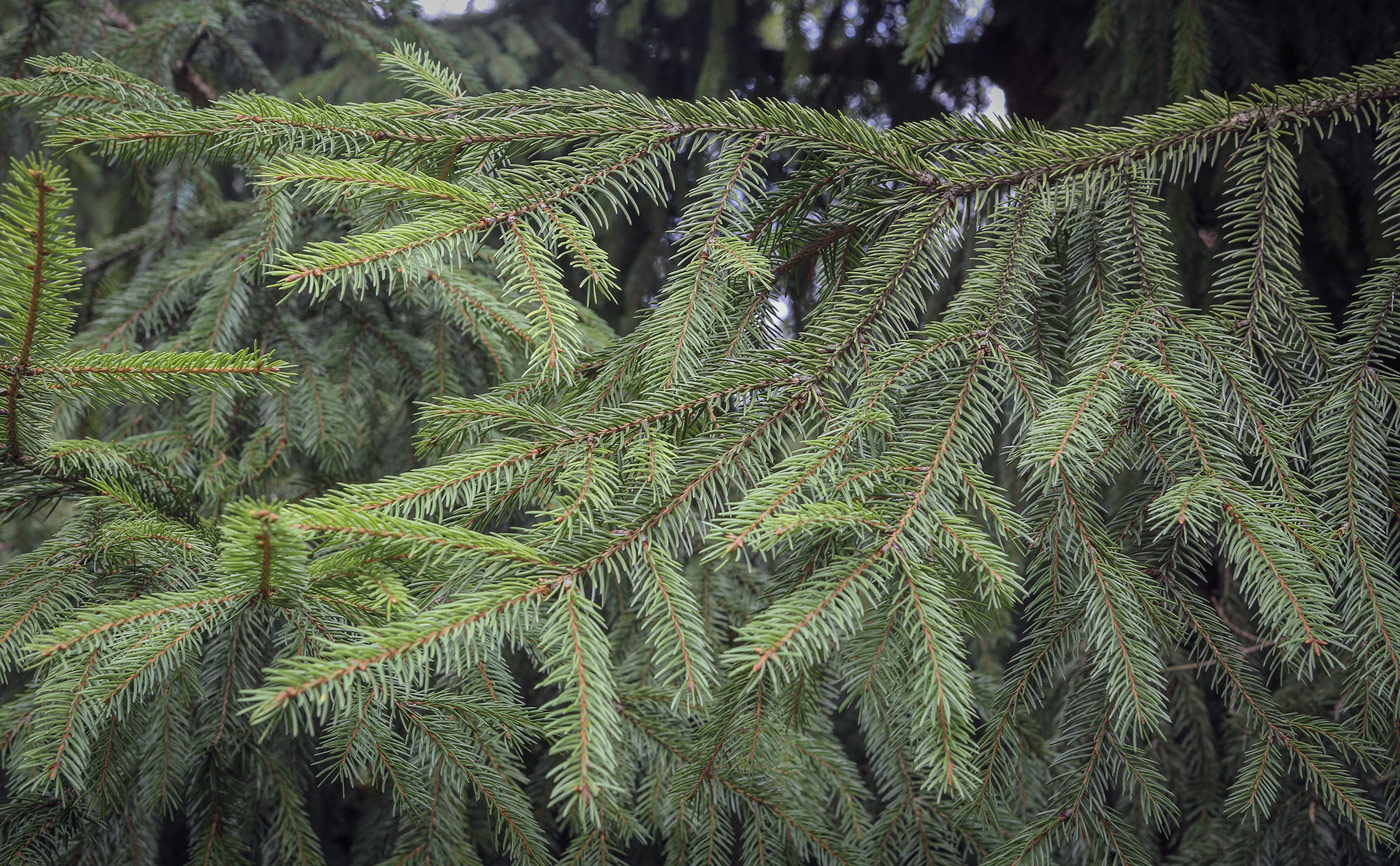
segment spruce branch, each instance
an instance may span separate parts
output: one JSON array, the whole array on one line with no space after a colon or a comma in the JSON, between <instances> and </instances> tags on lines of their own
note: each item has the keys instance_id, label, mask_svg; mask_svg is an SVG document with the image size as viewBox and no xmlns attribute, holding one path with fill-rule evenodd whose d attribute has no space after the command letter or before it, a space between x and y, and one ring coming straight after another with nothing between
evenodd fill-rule
<instances>
[{"instance_id":1,"label":"spruce branch","mask_svg":"<svg viewBox=\"0 0 1400 866\"><path fill-rule=\"evenodd\" d=\"M364 807L352 844L385 862L709 861L783 863L1028 862L1266 857L1282 849L1380 863L1395 843L1390 772L1399 684L1396 490L1400 264L1383 250L1333 326L1318 315L1305 208L1315 143L1340 138L1343 122L1378 127L1377 228L1393 242L1400 191L1400 64L1387 59L1337 77L1225 97L1196 96L1114 126L1055 131L1024 121L948 116L893 127L769 99L665 99L589 88L489 91L555 49L551 25L496 12L451 35L389 3L371 25L342 0L273 0L262 13L331 35L302 89L345 86L340 56L374 58L410 99L365 81L363 102L287 99L237 3L218 18L181 9L120 28L105 55L155 71L158 82L77 55L34 60L0 99L35 116L61 150L138 163L149 190L92 257L90 315L72 316L79 273L62 176L42 160L17 163L0 215L0 374L7 381L0 514L9 517L0 566L0 666L19 671L0 706L0 742L10 786L0 849L93 860L115 844L156 851L162 826L186 826L196 859L323 863L324 814L347 797ZM955 3L905 2L893 52L926 64L954 37ZM1192 91L1203 73L1200 10L1181 5L1173 80ZM1178 243L1193 214L1219 214L1222 233ZM195 59L230 91L212 100L188 72Z\"/></svg>"}]
</instances>

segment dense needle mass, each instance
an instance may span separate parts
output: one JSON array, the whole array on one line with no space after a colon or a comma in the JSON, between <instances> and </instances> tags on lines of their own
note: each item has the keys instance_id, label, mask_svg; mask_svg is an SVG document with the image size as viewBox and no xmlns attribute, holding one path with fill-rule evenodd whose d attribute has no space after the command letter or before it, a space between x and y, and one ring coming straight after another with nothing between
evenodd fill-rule
<instances>
[{"instance_id":1,"label":"dense needle mass","mask_svg":"<svg viewBox=\"0 0 1400 866\"><path fill-rule=\"evenodd\" d=\"M32 58L0 102L38 117L53 155L13 162L0 209L0 369L6 384L0 510L53 531L0 568L0 732L5 788L0 850L15 862L152 862L173 832L194 863L324 863L320 810L354 804L362 863L601 863L655 855L674 863L1080 863L1270 855L1306 814L1323 861L1383 861L1395 851L1394 759L1400 727L1400 592L1396 478L1400 271L1400 60L1238 97L1195 97L1115 126L1053 131L1031 122L956 115L878 130L860 120L777 100L669 100L598 89L485 90L428 50L400 44L377 59L412 95L343 105L235 91L204 104L106 61L72 55ZM1299 146L1348 123L1373 131L1385 244L1336 326L1300 278ZM173 198L243 185L187 211L204 240L158 253L86 311L70 199L91 159L155 172ZM604 229L668 201L677 208L666 272L634 328L618 334L591 308L623 292ZM1205 304L1186 299L1163 189L1223 171L1221 260ZM816 302L796 328L774 313L792 274L810 281ZM412 432L415 466L387 472L374 455ZM159 231L112 242L159 247Z\"/></svg>"}]
</instances>

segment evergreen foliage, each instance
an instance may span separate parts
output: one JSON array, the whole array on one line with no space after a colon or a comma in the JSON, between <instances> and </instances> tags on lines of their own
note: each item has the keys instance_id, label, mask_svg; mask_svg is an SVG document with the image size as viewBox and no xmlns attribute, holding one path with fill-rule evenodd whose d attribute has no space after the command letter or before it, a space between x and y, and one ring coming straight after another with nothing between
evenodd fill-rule
<instances>
[{"instance_id":1,"label":"evergreen foliage","mask_svg":"<svg viewBox=\"0 0 1400 866\"><path fill-rule=\"evenodd\" d=\"M9 862L84 862L326 863L326 810L355 806L354 863L719 863L1385 862L1395 855L1400 701L1400 513L1397 497L1400 267L1400 59L1238 97L1198 96L1113 126L1053 131L1034 123L955 115L885 128L781 100L672 100L597 88L498 89L414 17L309 16L332 46L371 53L410 96L287 99L238 33L242 5L214 3L223 20L180 12L115 29L118 44L168 40L151 68L74 54L30 58L0 99L40 120L48 148L80 169L93 159L157 177L157 198L181 202L97 253L143 260L77 324L82 278L66 172L49 156L12 160L0 215L0 352L6 384L0 510L23 522L53 508L51 535L0 567L0 732L5 788L0 850ZM1336 324L1301 280L1298 149L1346 124L1373 131L1384 248ZM676 207L666 276L634 329L618 334L591 308L623 291L603 235L608 226L667 203ZM1203 303L1187 298L1162 196L1211 168L1224 171L1222 260ZM203 28L243 62L251 88L220 95L176 56ZM912 4L908 62L926 63L943 38L927 29L943 3ZM776 312L795 280L819 300L798 327Z\"/></svg>"}]
</instances>

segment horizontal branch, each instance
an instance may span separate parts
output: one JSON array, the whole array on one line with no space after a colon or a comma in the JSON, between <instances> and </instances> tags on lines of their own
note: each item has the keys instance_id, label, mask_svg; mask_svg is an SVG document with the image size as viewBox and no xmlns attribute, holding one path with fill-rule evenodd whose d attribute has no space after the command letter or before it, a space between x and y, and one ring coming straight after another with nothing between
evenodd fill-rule
<instances>
[{"instance_id":1,"label":"horizontal branch","mask_svg":"<svg viewBox=\"0 0 1400 866\"><path fill-rule=\"evenodd\" d=\"M950 200L964 198L996 189L1019 186L1029 182L1059 180L1106 168L1119 167L1178 151L1216 145L1229 138L1258 129L1335 117L1346 117L1400 98L1400 62L1390 60L1360 68L1345 78L1309 82L1310 88L1333 87L1334 92L1322 97L1292 99L1306 93L1302 85L1259 91L1252 98L1233 100L1206 97L1175 104L1152 114L1133 118L1116 127L1091 127L1046 135L1035 145L1021 148L1005 170L977 172L975 161L966 177L929 184L930 192Z\"/></svg>"}]
</instances>

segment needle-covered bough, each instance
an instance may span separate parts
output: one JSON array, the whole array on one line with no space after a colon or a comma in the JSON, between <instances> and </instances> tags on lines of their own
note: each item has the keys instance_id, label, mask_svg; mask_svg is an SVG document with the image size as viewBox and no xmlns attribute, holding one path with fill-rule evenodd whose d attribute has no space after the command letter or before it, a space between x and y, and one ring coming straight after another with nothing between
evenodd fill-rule
<instances>
[{"instance_id":1,"label":"needle-covered bough","mask_svg":"<svg viewBox=\"0 0 1400 866\"><path fill-rule=\"evenodd\" d=\"M76 264L63 173L47 160L14 166L2 213L5 509L69 500L62 528L0 575L0 655L11 677L0 714L7 794L6 850L71 854L150 841L163 815L181 815L197 862L319 862L306 791L339 784L380 792L363 825L365 862L607 863L652 854L673 863L1089 863L1270 857L1300 835L1321 861L1384 861L1395 853L1400 638L1396 352L1400 345L1400 60L1247 96L1196 98L1114 127L1053 131L1020 121L954 116L885 129L780 101L668 101L597 90L468 94L448 70L406 48L384 60L421 98L343 106L239 92L191 109L107 62L50 57L8 97L47 119L51 148L150 167L222 168L250 179L224 240L197 262L241 286L232 303L272 296L313 326L317 309L375 296L385 311L425 309L487 361L499 383L472 396L452 381L415 416L420 467L396 475L333 474L363 439L337 423L325 370L281 324L261 348L220 345L219 308L181 303L154 315L204 317L206 342L169 351L127 352L123 321L147 322L183 284L169 272L120 294L68 348ZM1299 278L1298 146L1347 124L1374 131L1387 252L1334 324ZM620 291L601 228L674 196L677 210L664 278L634 330L614 337L587 306ZM1160 191L1207 170L1223 173L1223 250L1207 305L1184 299ZM54 441L50 434L97 400L176 405L170 424L246 469L229 488L183 473L157 432ZM279 475L279 441L320 453L330 481L296 486ZM796 329L781 314L786 281L802 277L821 299ZM339 234L306 230L331 213Z\"/></svg>"}]
</instances>

